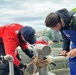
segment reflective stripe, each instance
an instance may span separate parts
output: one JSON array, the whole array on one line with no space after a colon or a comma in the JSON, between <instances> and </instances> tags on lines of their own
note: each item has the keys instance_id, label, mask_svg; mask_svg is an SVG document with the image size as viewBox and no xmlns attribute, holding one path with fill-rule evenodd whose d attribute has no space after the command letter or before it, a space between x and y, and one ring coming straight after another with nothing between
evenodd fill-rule
<instances>
[{"instance_id":1,"label":"reflective stripe","mask_svg":"<svg viewBox=\"0 0 76 75\"><path fill-rule=\"evenodd\" d=\"M71 29L71 26L73 22L73 19L71 19L69 25L69 29Z\"/></svg>"}]
</instances>

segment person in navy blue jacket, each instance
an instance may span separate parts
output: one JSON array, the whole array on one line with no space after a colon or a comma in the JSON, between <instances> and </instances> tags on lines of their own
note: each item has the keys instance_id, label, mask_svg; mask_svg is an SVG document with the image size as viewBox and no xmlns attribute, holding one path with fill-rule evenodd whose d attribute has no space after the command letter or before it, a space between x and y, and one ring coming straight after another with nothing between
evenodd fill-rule
<instances>
[{"instance_id":1,"label":"person in navy blue jacket","mask_svg":"<svg viewBox=\"0 0 76 75\"><path fill-rule=\"evenodd\" d=\"M76 68L75 70L76 66L76 17L73 12L68 11L66 8L62 8L64 9L61 9L55 12L53 12L48 15L47 16L45 20L45 24L47 28L48 27L54 30L61 31L62 35L63 43L63 49L62 53L63 55L67 55L69 58L70 73L70 75L76 75Z\"/></svg>"}]
</instances>

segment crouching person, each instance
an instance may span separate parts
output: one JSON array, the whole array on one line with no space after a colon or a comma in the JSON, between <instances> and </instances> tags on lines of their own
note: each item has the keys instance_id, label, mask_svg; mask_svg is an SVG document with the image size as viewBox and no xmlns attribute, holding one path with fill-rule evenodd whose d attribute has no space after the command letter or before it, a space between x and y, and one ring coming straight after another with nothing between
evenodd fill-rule
<instances>
[{"instance_id":1,"label":"crouching person","mask_svg":"<svg viewBox=\"0 0 76 75\"><path fill-rule=\"evenodd\" d=\"M9 54L13 56L14 60L13 64L14 62L14 75L24 75L23 72L24 69L28 68L28 65L27 64L23 64L18 56L18 52L17 54L16 49L19 45L20 46L23 52L31 58L33 59L37 56L33 55L33 51L28 48L28 42L30 44L34 44L36 42L36 38L34 34L35 34L35 31L32 27L28 26L23 26L19 24L13 23L15 24L11 24L3 26L0 27L0 55L4 55L3 56L7 54ZM1 60L0 67L0 75L8 75L9 73L9 64L7 60Z\"/></svg>"}]
</instances>

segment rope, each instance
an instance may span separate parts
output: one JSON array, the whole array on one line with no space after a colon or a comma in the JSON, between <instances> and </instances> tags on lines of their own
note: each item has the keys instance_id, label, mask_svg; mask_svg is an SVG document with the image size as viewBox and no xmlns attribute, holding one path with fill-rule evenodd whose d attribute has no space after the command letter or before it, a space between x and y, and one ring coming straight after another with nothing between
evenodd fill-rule
<instances>
[{"instance_id":1,"label":"rope","mask_svg":"<svg viewBox=\"0 0 76 75\"><path fill-rule=\"evenodd\" d=\"M22 71L27 75L32 75L30 74L26 71L26 70ZM33 61L29 63L28 65L29 67L32 63L33 65Z\"/></svg>"},{"instance_id":2,"label":"rope","mask_svg":"<svg viewBox=\"0 0 76 75\"><path fill-rule=\"evenodd\" d=\"M36 58L37 59L34 59L33 63L36 67L37 65L37 68L40 68L45 66L51 63L52 61L53 60L49 60L51 59L47 57L45 60Z\"/></svg>"},{"instance_id":3,"label":"rope","mask_svg":"<svg viewBox=\"0 0 76 75\"><path fill-rule=\"evenodd\" d=\"M33 64L34 66L34 71L32 75L36 74L38 69L39 68L43 67L51 63L52 61L48 56L45 60L36 58L31 62L27 65L31 66L29 65ZM24 73L25 71L26 75L30 75L25 69Z\"/></svg>"},{"instance_id":4,"label":"rope","mask_svg":"<svg viewBox=\"0 0 76 75\"><path fill-rule=\"evenodd\" d=\"M25 70L22 71L27 75L31 75Z\"/></svg>"}]
</instances>

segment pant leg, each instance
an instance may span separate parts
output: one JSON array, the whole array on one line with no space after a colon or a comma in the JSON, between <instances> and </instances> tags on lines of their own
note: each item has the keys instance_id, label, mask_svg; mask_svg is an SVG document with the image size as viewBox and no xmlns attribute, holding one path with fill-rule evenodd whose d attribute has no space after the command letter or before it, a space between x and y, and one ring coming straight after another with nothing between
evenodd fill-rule
<instances>
[{"instance_id":1,"label":"pant leg","mask_svg":"<svg viewBox=\"0 0 76 75\"><path fill-rule=\"evenodd\" d=\"M23 71L21 71L18 67L14 66L14 75L24 75Z\"/></svg>"},{"instance_id":2,"label":"pant leg","mask_svg":"<svg viewBox=\"0 0 76 75\"><path fill-rule=\"evenodd\" d=\"M9 65L8 61L4 60L2 62L4 63L0 64L0 75L8 75L9 73ZM14 65L14 75L24 75L23 71L21 71L18 67Z\"/></svg>"},{"instance_id":3,"label":"pant leg","mask_svg":"<svg viewBox=\"0 0 76 75\"><path fill-rule=\"evenodd\" d=\"M0 75L8 75L9 71L9 65L8 61L4 60L3 59L1 64L0 62ZM5 55L4 46L2 42L0 42L0 55L4 55L3 56Z\"/></svg>"},{"instance_id":4,"label":"pant leg","mask_svg":"<svg viewBox=\"0 0 76 75\"><path fill-rule=\"evenodd\" d=\"M70 75L76 75L76 57L72 58L69 58L69 65L70 71Z\"/></svg>"},{"instance_id":5,"label":"pant leg","mask_svg":"<svg viewBox=\"0 0 76 75\"><path fill-rule=\"evenodd\" d=\"M8 75L9 73L9 65L8 61L5 60L4 59L0 65L0 75Z\"/></svg>"}]
</instances>

